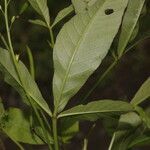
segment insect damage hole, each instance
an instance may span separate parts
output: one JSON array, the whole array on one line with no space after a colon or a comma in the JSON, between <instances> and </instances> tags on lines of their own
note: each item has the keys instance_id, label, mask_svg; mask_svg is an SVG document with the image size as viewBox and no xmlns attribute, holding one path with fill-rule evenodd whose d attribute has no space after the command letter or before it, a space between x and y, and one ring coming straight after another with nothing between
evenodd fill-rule
<instances>
[{"instance_id":1,"label":"insect damage hole","mask_svg":"<svg viewBox=\"0 0 150 150\"><path fill-rule=\"evenodd\" d=\"M106 15L109 15L115 12L114 11L113 9L106 9L105 12Z\"/></svg>"}]
</instances>

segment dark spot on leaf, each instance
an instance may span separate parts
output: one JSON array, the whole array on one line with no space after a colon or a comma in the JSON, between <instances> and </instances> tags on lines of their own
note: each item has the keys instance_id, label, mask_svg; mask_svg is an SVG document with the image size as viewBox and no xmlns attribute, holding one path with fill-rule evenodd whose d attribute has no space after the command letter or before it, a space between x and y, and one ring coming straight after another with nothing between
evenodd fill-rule
<instances>
[{"instance_id":1,"label":"dark spot on leaf","mask_svg":"<svg viewBox=\"0 0 150 150\"><path fill-rule=\"evenodd\" d=\"M112 9L106 9L105 12L106 15L109 15L113 13L115 11Z\"/></svg>"}]
</instances>

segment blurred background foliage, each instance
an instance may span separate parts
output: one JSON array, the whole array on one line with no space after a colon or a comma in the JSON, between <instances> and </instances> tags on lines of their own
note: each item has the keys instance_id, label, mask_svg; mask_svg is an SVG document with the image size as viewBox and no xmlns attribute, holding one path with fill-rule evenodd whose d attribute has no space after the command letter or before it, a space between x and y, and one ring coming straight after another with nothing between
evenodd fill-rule
<instances>
[{"instance_id":1,"label":"blurred background foliage","mask_svg":"<svg viewBox=\"0 0 150 150\"><path fill-rule=\"evenodd\" d=\"M15 22L12 27L12 31L11 32L14 46L16 53L20 55L20 57L26 65L27 67L29 66L27 54L25 46L28 45L32 50L35 63L36 75L36 80L40 88L40 89L48 103L52 106L52 83L53 71L52 50L49 46L48 41L50 37L47 31L44 27L37 26L29 23L28 19L35 19L40 17L35 13L31 7L28 7L26 11L23 14L19 15L20 10L22 6L27 0L11 0L10 11L9 9L10 20L12 16L18 16ZM117 99L121 99L130 100L134 94L140 86L147 78L150 74L150 39L147 39L140 42L140 43L124 56L115 68L109 75L96 89L90 96L86 102L98 99L106 98ZM110 140L110 138L104 130L104 128L101 122L97 120L97 124L90 137L89 150L95 150L100 149L99 146L103 150L107 150ZM90 88L97 80L104 70L108 67L111 62L112 58L109 53L102 65L101 65L84 86L72 100L68 106L72 106L77 104L81 102L82 98ZM5 107L13 106L23 108L23 105L18 94L8 85L4 83L2 74L0 74L0 95L4 101ZM83 137L84 138L92 124L88 122L85 122L80 124L81 132L73 139L71 144L67 144L64 149L75 150L81 149ZM71 4L70 0L48 0L48 5L50 9L51 21L53 21L58 12L62 9ZM139 24L140 26L138 36L150 32L150 1L147 0L147 10L143 16L141 16ZM17 147L8 139L5 140L6 149L10 150L17 150ZM0 30L3 35L7 35L6 34L3 17L0 14ZM54 30L55 38L63 24L62 21ZM150 146L147 147L139 148L139 150L149 150ZM150 106L148 102L142 105L145 107ZM27 149L28 150L32 148L26 145ZM0 44L3 48L4 46L0 40ZM2 4L4 0L0 0L0 4ZM39 147L40 150L45 148L43 147Z\"/></svg>"}]
</instances>

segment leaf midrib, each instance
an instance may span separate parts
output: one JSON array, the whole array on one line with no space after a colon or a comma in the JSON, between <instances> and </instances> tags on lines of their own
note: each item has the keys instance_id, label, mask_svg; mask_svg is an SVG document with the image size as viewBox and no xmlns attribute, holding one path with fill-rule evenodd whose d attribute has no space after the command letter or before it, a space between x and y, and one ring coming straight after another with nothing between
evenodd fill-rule
<instances>
[{"instance_id":1,"label":"leaf midrib","mask_svg":"<svg viewBox=\"0 0 150 150\"><path fill-rule=\"evenodd\" d=\"M58 115L58 118L66 117L70 116L74 116L81 115L90 114L103 113L116 112L127 112L132 110L133 109L129 110L124 111L126 110L123 111L122 109L122 111L120 110L111 110L99 111L95 111L81 112L83 111L79 112L73 113L62 114Z\"/></svg>"},{"instance_id":2,"label":"leaf midrib","mask_svg":"<svg viewBox=\"0 0 150 150\"><path fill-rule=\"evenodd\" d=\"M48 25L47 19L44 14L43 10L41 9L41 5L39 1L37 1L38 6L45 20L47 25ZM46 1L47 3L47 0Z\"/></svg>"},{"instance_id":3,"label":"leaf midrib","mask_svg":"<svg viewBox=\"0 0 150 150\"><path fill-rule=\"evenodd\" d=\"M127 45L130 38L132 34L134 29L135 29L136 25L140 16L140 15L139 16L139 17L137 17L134 21L134 25L131 27L130 32L129 34L128 32L128 37L125 41L122 47L120 44L119 47L118 46L117 51L123 52ZM139 10L138 9L138 14L141 14L140 13L142 9L145 2L143 0L143 6L142 4Z\"/></svg>"},{"instance_id":4,"label":"leaf midrib","mask_svg":"<svg viewBox=\"0 0 150 150\"><path fill-rule=\"evenodd\" d=\"M51 113L50 110L45 109L45 107L44 107L36 100L35 99L29 92L26 91L28 90L25 90L21 83L19 83L17 79L11 74L5 66L1 63L1 64L4 68L6 71L7 69L7 71L12 78L16 81L17 81L18 84L22 87L23 91L31 97L37 104L51 116L53 115Z\"/></svg>"},{"instance_id":5,"label":"leaf midrib","mask_svg":"<svg viewBox=\"0 0 150 150\"><path fill-rule=\"evenodd\" d=\"M103 3L99 8L92 18L87 25L87 27L85 29L83 33L83 37L82 35L80 39L78 42L72 57L71 56L71 60L68 62L70 62L68 66L68 68L66 72L65 77L63 81L62 87L60 93L60 95L58 99L58 101L59 103L62 97L62 95L66 82L69 75L70 70L75 57L77 52L78 52L80 46L82 42L85 37L87 32L90 28L93 23L93 22L95 19L95 18L99 12L100 10L101 12L101 7L104 5L105 1Z\"/></svg>"}]
</instances>

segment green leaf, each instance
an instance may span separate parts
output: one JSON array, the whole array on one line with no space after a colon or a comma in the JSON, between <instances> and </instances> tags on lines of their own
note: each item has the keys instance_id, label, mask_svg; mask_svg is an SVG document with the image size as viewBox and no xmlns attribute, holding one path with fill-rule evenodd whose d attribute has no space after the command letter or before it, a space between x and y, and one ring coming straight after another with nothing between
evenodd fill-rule
<instances>
[{"instance_id":1,"label":"green leaf","mask_svg":"<svg viewBox=\"0 0 150 150\"><path fill-rule=\"evenodd\" d=\"M107 135L112 136L113 134L116 130L116 128L118 125L119 116L116 115L112 117L106 117L102 118L102 121L105 132L106 130Z\"/></svg>"},{"instance_id":2,"label":"green leaf","mask_svg":"<svg viewBox=\"0 0 150 150\"><path fill-rule=\"evenodd\" d=\"M80 13L84 12L95 3L96 3L97 0L72 0L72 3L75 9L76 13Z\"/></svg>"},{"instance_id":3,"label":"green leaf","mask_svg":"<svg viewBox=\"0 0 150 150\"><path fill-rule=\"evenodd\" d=\"M131 127L133 127L131 128L139 126L142 122L142 121L138 114L137 114L133 112L129 112L129 113L122 115L121 116L119 122L119 129L122 128L127 128L127 129Z\"/></svg>"},{"instance_id":4,"label":"green leaf","mask_svg":"<svg viewBox=\"0 0 150 150\"><path fill-rule=\"evenodd\" d=\"M145 135L140 135L134 138L128 147L131 148L138 146L142 146L143 145L144 146L145 145L149 146L147 145L150 145L150 133L149 135L143 134Z\"/></svg>"},{"instance_id":5,"label":"green leaf","mask_svg":"<svg viewBox=\"0 0 150 150\"><path fill-rule=\"evenodd\" d=\"M29 20L29 22L33 24L42 26L47 28L47 26L45 22L41 20L37 19L33 20Z\"/></svg>"},{"instance_id":6,"label":"green leaf","mask_svg":"<svg viewBox=\"0 0 150 150\"><path fill-rule=\"evenodd\" d=\"M33 144L43 144L43 143L40 138L35 135L32 131L30 126L29 115L26 111L26 113L23 113L20 109L14 108L10 108L6 113L4 117L1 120L1 126L2 130L6 135L10 136L13 140L24 143Z\"/></svg>"},{"instance_id":7,"label":"green leaf","mask_svg":"<svg viewBox=\"0 0 150 150\"><path fill-rule=\"evenodd\" d=\"M38 14L39 13L45 20L47 25L49 25L50 21L49 10L47 4L47 0L28 0L31 5L35 10L35 12L36 10Z\"/></svg>"},{"instance_id":8,"label":"green leaf","mask_svg":"<svg viewBox=\"0 0 150 150\"><path fill-rule=\"evenodd\" d=\"M131 48L133 48L138 45L138 44L146 39L150 38L150 31L147 31L137 36L135 40L129 44L125 52L127 52L131 50L133 49Z\"/></svg>"},{"instance_id":9,"label":"green leaf","mask_svg":"<svg viewBox=\"0 0 150 150\"><path fill-rule=\"evenodd\" d=\"M123 131L119 131L115 132L114 136L115 134L115 140L113 144L113 145L110 150L128 150L128 147L130 143L137 135L136 133L135 135L136 130L132 130L132 134L131 135L131 131L125 130L121 130Z\"/></svg>"},{"instance_id":10,"label":"green leaf","mask_svg":"<svg viewBox=\"0 0 150 150\"><path fill-rule=\"evenodd\" d=\"M133 111L133 107L128 103L121 101L105 100L99 100L101 101L97 101L89 103L86 105L79 105L63 112L58 115L58 118L67 117L75 118L77 120L94 120L99 119L101 115L106 114L116 113L117 112L118 114L125 113L131 111Z\"/></svg>"},{"instance_id":11,"label":"green leaf","mask_svg":"<svg viewBox=\"0 0 150 150\"><path fill-rule=\"evenodd\" d=\"M51 27L52 27L52 28L56 25L66 17L74 11L74 9L72 5L69 6L60 11L56 17L54 21L54 22Z\"/></svg>"},{"instance_id":12,"label":"green leaf","mask_svg":"<svg viewBox=\"0 0 150 150\"><path fill-rule=\"evenodd\" d=\"M63 143L69 143L72 138L79 132L79 123L78 121L74 121L69 118L62 118L60 121L58 130L59 134L60 137Z\"/></svg>"},{"instance_id":13,"label":"green leaf","mask_svg":"<svg viewBox=\"0 0 150 150\"><path fill-rule=\"evenodd\" d=\"M118 128L116 132L114 133L115 137L114 141L112 145L111 150L127 150L129 145L133 140L133 139L137 137L141 132L138 127L142 124L141 119L137 114L133 112L129 112L129 113L122 115L121 116L119 122Z\"/></svg>"},{"instance_id":14,"label":"green leaf","mask_svg":"<svg viewBox=\"0 0 150 150\"><path fill-rule=\"evenodd\" d=\"M10 55L8 51L1 48L0 49L0 70L4 75L5 77L5 81L17 90L27 104L26 94L27 95L39 106L46 112L51 116L51 112L46 102L43 98L39 89L36 83L33 79L29 72L25 66L20 60L18 63L18 67L20 75L22 79L23 85L21 83L18 77L18 75L15 68L13 64L13 62Z\"/></svg>"},{"instance_id":15,"label":"green leaf","mask_svg":"<svg viewBox=\"0 0 150 150\"><path fill-rule=\"evenodd\" d=\"M139 31L139 22L137 22L136 26L133 31L129 41L130 44L137 36Z\"/></svg>"},{"instance_id":16,"label":"green leaf","mask_svg":"<svg viewBox=\"0 0 150 150\"><path fill-rule=\"evenodd\" d=\"M142 120L145 124L146 128L149 128L150 130L150 114L142 109L141 107L136 106L135 109L139 114Z\"/></svg>"},{"instance_id":17,"label":"green leaf","mask_svg":"<svg viewBox=\"0 0 150 150\"><path fill-rule=\"evenodd\" d=\"M47 140L44 133L42 127L38 125L39 126L34 125L33 128L34 131L39 138L40 136L40 140L41 138L43 142L44 141L46 144L47 142ZM53 142L54 142L52 137L51 134L46 135L48 136L47 139L48 138L51 144L53 144ZM48 132L48 131L47 130L47 132Z\"/></svg>"},{"instance_id":18,"label":"green leaf","mask_svg":"<svg viewBox=\"0 0 150 150\"><path fill-rule=\"evenodd\" d=\"M90 7L88 11L84 13L78 14L72 18L69 22L65 24L58 35L54 49L54 66L55 70L53 82L53 90L54 96L55 108L58 112L62 111L68 102L71 97L75 95L87 80L92 73L97 69L106 55L120 26L123 14L127 4L128 0L112 0L104 1L106 0L101 0L91 7ZM115 11L111 14L107 15L105 13L108 9L109 7ZM109 6L111 2L111 7Z\"/></svg>"},{"instance_id":19,"label":"green leaf","mask_svg":"<svg viewBox=\"0 0 150 150\"><path fill-rule=\"evenodd\" d=\"M29 6L29 3L27 2L25 2L21 7L19 11L19 15L23 14Z\"/></svg>"},{"instance_id":20,"label":"green leaf","mask_svg":"<svg viewBox=\"0 0 150 150\"><path fill-rule=\"evenodd\" d=\"M75 9L76 13L78 13L82 12L86 10L87 5L86 1L80 0L72 0L72 3Z\"/></svg>"},{"instance_id":21,"label":"green leaf","mask_svg":"<svg viewBox=\"0 0 150 150\"><path fill-rule=\"evenodd\" d=\"M131 102L131 104L136 105L138 105L148 98L150 97L150 78L148 78L143 84L133 98Z\"/></svg>"},{"instance_id":22,"label":"green leaf","mask_svg":"<svg viewBox=\"0 0 150 150\"><path fill-rule=\"evenodd\" d=\"M133 33L134 29L135 28L141 13L142 9L144 5L145 0L129 0L129 3L123 19L122 25L121 32L119 40L118 49L117 48L119 58L123 53Z\"/></svg>"}]
</instances>

